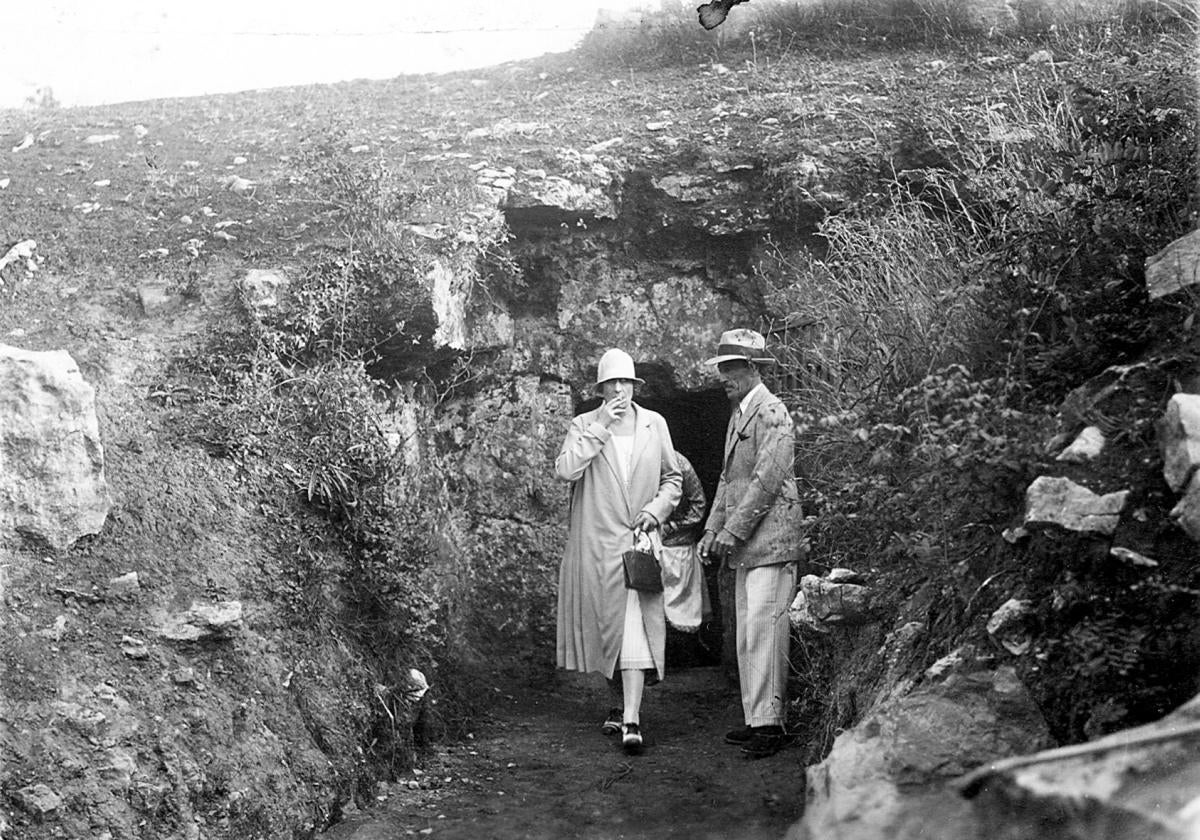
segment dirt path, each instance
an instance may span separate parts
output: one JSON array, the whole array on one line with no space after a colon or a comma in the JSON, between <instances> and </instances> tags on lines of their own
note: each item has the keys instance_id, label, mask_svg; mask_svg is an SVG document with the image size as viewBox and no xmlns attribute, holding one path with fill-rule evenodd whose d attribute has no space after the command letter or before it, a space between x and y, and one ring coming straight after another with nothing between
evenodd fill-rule
<instances>
[{"instance_id":1,"label":"dirt path","mask_svg":"<svg viewBox=\"0 0 1200 840\"><path fill-rule=\"evenodd\" d=\"M804 780L800 749L792 747L766 759L751 760L721 740L725 730L741 723L738 697L717 668L695 668L669 673L667 680L647 692L642 718L648 744L641 756L626 756L598 727L609 700L607 691L599 677L557 673L550 686L525 698L513 698L494 713L465 744L442 746L426 762L427 771L389 786L385 800L370 813L356 815L324 835L329 840L389 840L411 836L471 840L531 838L686 838L696 840L779 838L800 815ZM410 779L429 786L409 789Z\"/></svg>"}]
</instances>

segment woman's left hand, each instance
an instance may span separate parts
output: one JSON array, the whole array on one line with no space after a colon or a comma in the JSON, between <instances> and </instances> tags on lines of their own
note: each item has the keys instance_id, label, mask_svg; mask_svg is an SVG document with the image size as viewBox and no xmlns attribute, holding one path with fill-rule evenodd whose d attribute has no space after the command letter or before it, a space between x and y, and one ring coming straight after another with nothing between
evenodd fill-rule
<instances>
[{"instance_id":1,"label":"woman's left hand","mask_svg":"<svg viewBox=\"0 0 1200 840\"><path fill-rule=\"evenodd\" d=\"M633 532L644 532L648 533L658 528L659 524L656 518L643 510L636 515L633 525Z\"/></svg>"}]
</instances>

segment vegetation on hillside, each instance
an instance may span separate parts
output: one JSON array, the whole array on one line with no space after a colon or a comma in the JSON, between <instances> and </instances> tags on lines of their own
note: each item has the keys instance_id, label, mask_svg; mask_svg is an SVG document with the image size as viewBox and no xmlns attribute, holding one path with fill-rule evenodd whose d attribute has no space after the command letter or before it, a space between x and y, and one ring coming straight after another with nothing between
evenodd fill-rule
<instances>
[{"instance_id":1,"label":"vegetation on hillside","mask_svg":"<svg viewBox=\"0 0 1200 840\"><path fill-rule=\"evenodd\" d=\"M469 516L462 503L477 479L455 474L431 443L437 412L493 375L485 360L439 346L426 271L432 257L474 256L483 294L528 295L527 308L541 313L492 206L483 212L475 175L481 166L553 167L558 152L614 142L622 164L648 171L730 153L763 176L773 232L756 246L751 292L783 364L776 386L796 413L815 570L845 565L866 573L883 598L881 635L898 616L927 624L918 669L966 640L987 648L983 622L1009 596L1035 603L1035 643L1018 664L1060 741L1076 741L1156 717L1200 689L1195 548L1165 516L1171 505L1153 448L1153 423L1174 383L1200 356L1191 300L1149 301L1144 288L1144 258L1198 224L1195 9L1188 3L1119 2L1088 19L1057 16L1034 2L1019 3L1015 29L988 33L953 1L834 0L793 6L743 3L716 33L700 31L691 9L631 28L597 29L574 55L445 79L345 85L320 98L312 89L32 114L19 123L46 161L31 175L15 151L0 230L7 243L37 236L45 267L81 296L101 289L126 310L137 309L119 277L152 277L189 302L213 294L205 284L254 264L286 267L292 283L274 310L240 299L203 353L187 352L148 397L175 421L169 431L227 461L269 501L277 562L252 582L294 629L334 638L364 684L339 688L355 700L335 712L359 728L361 750L327 772L368 800L371 780L410 765L416 738L464 727L480 706L480 653L526 651L552 640L555 555L522 521ZM1070 470L1052 458L1083 420L1104 424L1111 448L1094 470L1097 490L1133 489L1122 541L1159 562L1150 570L1114 563L1101 540L1050 534L1009 543L1029 481L1041 472ZM821 720L815 754L861 710L829 687L833 662L817 644L797 646L796 721ZM830 151L848 205L810 229L809 150ZM1063 398L1113 365L1134 365L1126 404L1067 412ZM57 315L38 287L8 270L0 297L14 311ZM149 139L90 142L86 135L136 122ZM415 702L410 667L433 678L438 709ZM34 777L25 764L4 779L6 791ZM314 742L330 736L310 714Z\"/></svg>"}]
</instances>

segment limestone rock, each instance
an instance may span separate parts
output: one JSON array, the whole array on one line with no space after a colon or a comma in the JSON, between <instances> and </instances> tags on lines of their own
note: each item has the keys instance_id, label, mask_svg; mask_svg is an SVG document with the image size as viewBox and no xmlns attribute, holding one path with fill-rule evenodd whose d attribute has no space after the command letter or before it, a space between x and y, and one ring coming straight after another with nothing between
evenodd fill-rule
<instances>
[{"instance_id":1,"label":"limestone rock","mask_svg":"<svg viewBox=\"0 0 1200 840\"><path fill-rule=\"evenodd\" d=\"M242 605L237 600L212 604L193 603L189 609L181 613L167 617L158 629L158 633L169 640L190 642L226 639L242 628Z\"/></svg>"},{"instance_id":2,"label":"limestone rock","mask_svg":"<svg viewBox=\"0 0 1200 840\"><path fill-rule=\"evenodd\" d=\"M715 235L727 235L757 230L767 230L771 218L765 209L746 199L751 187L746 181L721 175L687 172L667 174L652 180L653 186L675 201L677 207L668 209L668 214Z\"/></svg>"},{"instance_id":3,"label":"limestone rock","mask_svg":"<svg viewBox=\"0 0 1200 840\"><path fill-rule=\"evenodd\" d=\"M1027 600L1009 599L996 610L989 619L986 626L988 634L995 642L1014 655L1019 655L1028 651L1031 642L1026 621L1032 612L1032 604Z\"/></svg>"},{"instance_id":4,"label":"limestone rock","mask_svg":"<svg viewBox=\"0 0 1200 840\"><path fill-rule=\"evenodd\" d=\"M467 295L463 293L462 285L452 269L439 260L435 260L427 276L427 281L431 289L431 303L438 323L433 340L440 346L464 350L467 340L465 302Z\"/></svg>"},{"instance_id":5,"label":"limestone rock","mask_svg":"<svg viewBox=\"0 0 1200 840\"><path fill-rule=\"evenodd\" d=\"M829 582L841 584L843 583L863 585L867 582L862 575L851 569L839 567L831 568L826 577Z\"/></svg>"},{"instance_id":6,"label":"limestone rock","mask_svg":"<svg viewBox=\"0 0 1200 840\"><path fill-rule=\"evenodd\" d=\"M790 619L794 627L807 628L824 633L838 626L855 626L870 622L872 617L868 588L859 584L833 582L814 575L804 575L801 580L799 590L789 610Z\"/></svg>"},{"instance_id":7,"label":"limestone rock","mask_svg":"<svg viewBox=\"0 0 1200 840\"><path fill-rule=\"evenodd\" d=\"M867 713L858 725L838 737L828 757L807 770L807 803L803 819L789 830L787 840L825 840L830 837L863 840L962 840L988 836L969 807L946 782L983 762L1044 747L1050 743L1045 722L1011 668L992 670L949 671L944 681L927 684L906 695L885 700Z\"/></svg>"},{"instance_id":8,"label":"limestone rock","mask_svg":"<svg viewBox=\"0 0 1200 840\"><path fill-rule=\"evenodd\" d=\"M109 580L108 587L108 593L115 595L123 595L134 594L140 590L140 582L138 572L132 571Z\"/></svg>"},{"instance_id":9,"label":"limestone rock","mask_svg":"<svg viewBox=\"0 0 1200 840\"><path fill-rule=\"evenodd\" d=\"M39 818L47 816L63 806L63 799L54 791L42 782L19 789L15 795L15 801L23 810Z\"/></svg>"},{"instance_id":10,"label":"limestone rock","mask_svg":"<svg viewBox=\"0 0 1200 840\"><path fill-rule=\"evenodd\" d=\"M1072 531L1111 535L1116 528L1130 491L1121 491L1100 496L1065 477L1041 476L1034 481L1026 491L1026 506L1025 525L1038 524L1055 524Z\"/></svg>"},{"instance_id":11,"label":"limestone rock","mask_svg":"<svg viewBox=\"0 0 1200 840\"><path fill-rule=\"evenodd\" d=\"M96 415L94 389L83 378L76 363L66 351L31 351L0 344L0 542L19 535L39 541L61 551L83 536L100 532L111 505L104 473L104 459Z\"/></svg>"},{"instance_id":12,"label":"limestone rock","mask_svg":"<svg viewBox=\"0 0 1200 840\"><path fill-rule=\"evenodd\" d=\"M1160 721L1111 734L1092 742L1018 757L975 772L962 780L963 795L970 796L983 824L1006 827L1003 836L1031 840L1055 840L1066 837L1085 837L1100 840L1194 840L1200 836L1200 794L1196 781L1200 776L1200 726L1198 698Z\"/></svg>"},{"instance_id":13,"label":"limestone rock","mask_svg":"<svg viewBox=\"0 0 1200 840\"><path fill-rule=\"evenodd\" d=\"M500 170L484 168L477 173L477 183L497 200L498 205L510 214L523 212L550 213L564 217L588 217L602 219L615 219L619 213L615 198L618 192L619 178L596 154L561 148L557 154L558 173L548 173L542 170L526 170L518 172L510 167Z\"/></svg>"},{"instance_id":14,"label":"limestone rock","mask_svg":"<svg viewBox=\"0 0 1200 840\"><path fill-rule=\"evenodd\" d=\"M1089 426L1082 430L1072 443L1057 456L1056 460L1064 462L1077 463L1083 463L1093 460L1101 454L1104 448L1106 441L1102 430L1096 426Z\"/></svg>"},{"instance_id":15,"label":"limestone rock","mask_svg":"<svg viewBox=\"0 0 1200 840\"><path fill-rule=\"evenodd\" d=\"M1170 517L1193 541L1200 542L1200 472L1195 472L1192 477L1184 494L1170 513Z\"/></svg>"},{"instance_id":16,"label":"limestone rock","mask_svg":"<svg viewBox=\"0 0 1200 840\"><path fill-rule=\"evenodd\" d=\"M1158 252L1147 258L1145 262L1145 275L1148 293L1151 300L1160 298L1200 282L1200 229L1175 240Z\"/></svg>"},{"instance_id":17,"label":"limestone rock","mask_svg":"<svg viewBox=\"0 0 1200 840\"><path fill-rule=\"evenodd\" d=\"M1200 395L1177 393L1172 396L1158 425L1159 444L1164 460L1163 476L1172 490L1178 493L1185 487L1200 461Z\"/></svg>"},{"instance_id":18,"label":"limestone rock","mask_svg":"<svg viewBox=\"0 0 1200 840\"><path fill-rule=\"evenodd\" d=\"M251 269L237 284L243 299L252 312L257 314L267 310L276 308L279 304L279 293L288 287L290 282L286 275L279 271L260 269Z\"/></svg>"}]
</instances>

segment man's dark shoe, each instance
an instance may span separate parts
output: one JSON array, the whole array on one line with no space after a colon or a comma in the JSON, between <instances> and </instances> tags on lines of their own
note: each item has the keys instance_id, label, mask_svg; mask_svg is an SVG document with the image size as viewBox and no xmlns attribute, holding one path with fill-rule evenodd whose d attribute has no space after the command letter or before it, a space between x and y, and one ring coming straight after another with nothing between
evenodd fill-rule
<instances>
[{"instance_id":1,"label":"man's dark shoe","mask_svg":"<svg viewBox=\"0 0 1200 840\"><path fill-rule=\"evenodd\" d=\"M621 732L623 717L623 709L619 707L613 707L608 712L604 721L601 726L601 732L605 735L610 736L618 734Z\"/></svg>"},{"instance_id":2,"label":"man's dark shoe","mask_svg":"<svg viewBox=\"0 0 1200 840\"><path fill-rule=\"evenodd\" d=\"M740 746L746 744L752 737L755 730L748 725L728 731L724 737L724 743Z\"/></svg>"},{"instance_id":3,"label":"man's dark shoe","mask_svg":"<svg viewBox=\"0 0 1200 840\"><path fill-rule=\"evenodd\" d=\"M780 726L767 726L765 727L755 727L750 737L741 747L741 751L751 758L761 758L770 756L776 753L790 742L790 737L784 733Z\"/></svg>"}]
</instances>

